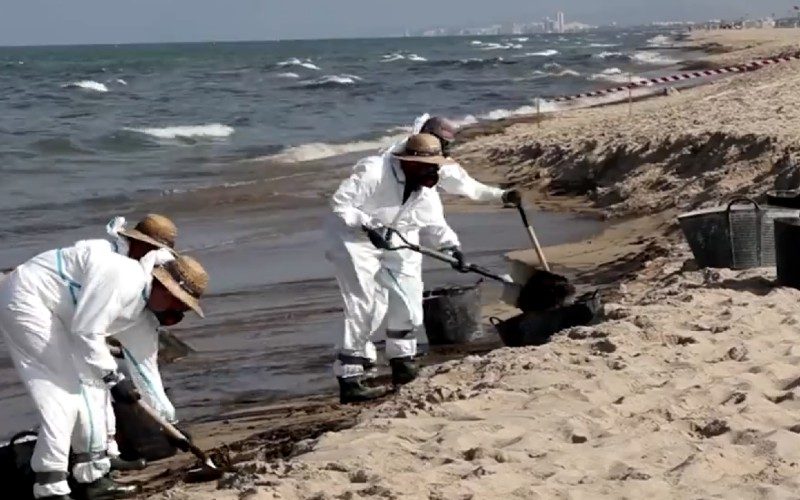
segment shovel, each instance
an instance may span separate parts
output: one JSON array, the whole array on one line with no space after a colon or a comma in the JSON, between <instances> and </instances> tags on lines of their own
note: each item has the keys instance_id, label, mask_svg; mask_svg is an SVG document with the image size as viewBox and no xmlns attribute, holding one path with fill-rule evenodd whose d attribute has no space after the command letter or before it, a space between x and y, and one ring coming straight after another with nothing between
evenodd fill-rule
<instances>
[{"instance_id":1,"label":"shovel","mask_svg":"<svg viewBox=\"0 0 800 500\"><path fill-rule=\"evenodd\" d=\"M521 203L516 205L516 207L527 230L530 239L541 265L546 271L550 271L550 268L534 230L528 219L526 211Z\"/></svg>"},{"instance_id":2,"label":"shovel","mask_svg":"<svg viewBox=\"0 0 800 500\"><path fill-rule=\"evenodd\" d=\"M203 466L198 470L189 472L189 474L194 476L195 481L204 480L210 481L221 478L224 471L221 468L217 467L207 454L195 445L174 426L166 420L155 410L143 401L139 400L137 404L146 413L157 423L160 425L164 434L173 439L184 442L187 446L190 452L196 456L200 461Z\"/></svg>"},{"instance_id":3,"label":"shovel","mask_svg":"<svg viewBox=\"0 0 800 500\"><path fill-rule=\"evenodd\" d=\"M554 274L548 271L536 270L524 285L515 283L509 275L499 275L481 266L470 263L464 263L463 269L467 272L475 273L499 282L503 284L503 291L502 300L525 312L541 311L563 303L566 298L574 293L574 287L567 282L566 278ZM389 230L394 234L405 244L403 245L387 248L393 251L404 249L408 249L454 266L459 264L459 260L448 254L409 242L404 236L395 230Z\"/></svg>"}]
</instances>

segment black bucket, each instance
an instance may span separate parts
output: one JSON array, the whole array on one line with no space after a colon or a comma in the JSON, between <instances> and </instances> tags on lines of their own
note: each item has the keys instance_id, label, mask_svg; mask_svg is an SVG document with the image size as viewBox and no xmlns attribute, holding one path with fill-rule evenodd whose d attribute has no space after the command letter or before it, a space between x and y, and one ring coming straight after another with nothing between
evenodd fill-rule
<instances>
[{"instance_id":1,"label":"black bucket","mask_svg":"<svg viewBox=\"0 0 800 500\"><path fill-rule=\"evenodd\" d=\"M4 478L3 484L4 498L26 500L33 498L33 485L35 481L35 476L30 466L30 462L37 439L30 439L38 434L30 430L15 434L8 443L0 446L0 477Z\"/></svg>"},{"instance_id":2,"label":"black bucket","mask_svg":"<svg viewBox=\"0 0 800 500\"><path fill-rule=\"evenodd\" d=\"M778 283L782 286L786 286L800 289L800 258L798 258L798 250L800 250L800 218L783 218L776 219L774 228L775 234L775 242L777 277Z\"/></svg>"},{"instance_id":3,"label":"black bucket","mask_svg":"<svg viewBox=\"0 0 800 500\"><path fill-rule=\"evenodd\" d=\"M766 196L768 205L787 208L800 209L800 190L774 190L772 191L768 191Z\"/></svg>"},{"instance_id":4,"label":"black bucket","mask_svg":"<svg viewBox=\"0 0 800 500\"><path fill-rule=\"evenodd\" d=\"M113 407L116 418L117 432L115 437L120 450L120 455L123 460L131 461L141 459L151 462L174 456L177 450L166 438L160 426L138 405L113 402Z\"/></svg>"},{"instance_id":5,"label":"black bucket","mask_svg":"<svg viewBox=\"0 0 800 500\"><path fill-rule=\"evenodd\" d=\"M481 303L479 283L474 285L444 287L424 292L423 299L424 324L430 345L465 344L482 335Z\"/></svg>"},{"instance_id":6,"label":"black bucket","mask_svg":"<svg viewBox=\"0 0 800 500\"><path fill-rule=\"evenodd\" d=\"M598 292L594 291L581 296L572 304L541 312L533 312L523 313L506 320L501 320L495 317L489 318L490 323L494 326L504 344L509 347L538 346L546 344L554 334L571 327L589 324L596 316L601 304Z\"/></svg>"}]
</instances>

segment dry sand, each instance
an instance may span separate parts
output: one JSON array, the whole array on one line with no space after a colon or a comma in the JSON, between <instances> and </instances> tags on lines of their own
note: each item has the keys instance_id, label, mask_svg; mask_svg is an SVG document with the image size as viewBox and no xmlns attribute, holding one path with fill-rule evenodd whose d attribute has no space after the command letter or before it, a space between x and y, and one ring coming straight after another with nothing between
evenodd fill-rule
<instances>
[{"instance_id":1,"label":"dry sand","mask_svg":"<svg viewBox=\"0 0 800 500\"><path fill-rule=\"evenodd\" d=\"M216 484L177 485L150 498L195 499L343 499L366 498L450 499L519 498L545 499L798 498L800 463L800 423L798 419L800 291L773 286L774 270L696 270L673 222L678 211L721 200L735 193L759 196L772 185L798 187L800 176L794 161L800 142L800 113L795 103L800 87L800 63L790 63L665 97L634 104L631 118L626 105L565 113L542 125L515 123L478 133L458 151L469 166L526 187L531 201L548 208L596 210L619 222L592 242L547 249L555 264L576 269L581 281L606 284L604 319L596 325L570 329L542 348L502 349L425 369L422 377L384 402L357 412L330 404L279 414L306 429L309 439L276 447L275 421L269 430L235 421L238 439L249 430L266 434L233 445L235 469ZM756 49L750 32L696 33L692 43L725 43L728 58L746 58ZM325 411L339 412L339 424L356 426L335 432L314 424ZM783 50L789 42L769 39L765 51ZM515 262L533 262L529 251L511 255ZM797 36L797 32L774 31L781 36Z\"/></svg>"}]
</instances>

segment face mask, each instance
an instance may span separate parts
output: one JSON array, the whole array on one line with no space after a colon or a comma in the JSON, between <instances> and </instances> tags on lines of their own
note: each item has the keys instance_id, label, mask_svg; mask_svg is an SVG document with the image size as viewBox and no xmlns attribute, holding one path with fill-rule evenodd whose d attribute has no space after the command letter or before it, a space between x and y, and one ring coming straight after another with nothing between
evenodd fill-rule
<instances>
[{"instance_id":1,"label":"face mask","mask_svg":"<svg viewBox=\"0 0 800 500\"><path fill-rule=\"evenodd\" d=\"M183 319L185 315L185 311L171 310L165 310L167 311L154 312L161 326L172 326L179 323Z\"/></svg>"}]
</instances>

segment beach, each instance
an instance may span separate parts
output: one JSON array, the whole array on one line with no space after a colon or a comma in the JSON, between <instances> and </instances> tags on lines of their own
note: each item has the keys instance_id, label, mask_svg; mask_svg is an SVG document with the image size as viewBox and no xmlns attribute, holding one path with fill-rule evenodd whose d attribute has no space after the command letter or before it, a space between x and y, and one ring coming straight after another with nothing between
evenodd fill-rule
<instances>
[{"instance_id":1,"label":"beach","mask_svg":"<svg viewBox=\"0 0 800 500\"><path fill-rule=\"evenodd\" d=\"M762 202L766 189L798 188L799 113L794 102L800 88L800 63L789 62L643 101L553 114L540 124L513 119L473 129L455 152L464 165L483 179L523 187L527 203L547 211L592 214L607 221L603 233L546 249L549 259L583 286L600 287L605 307L599 323L567 330L542 347L509 349L487 345L468 355L426 367L419 379L383 401L366 407L341 407L331 393L234 411L191 428L201 447L216 448L232 467L220 481L189 486L178 480L192 460L182 456L132 479L150 478L145 497L178 499L515 498L753 498L796 498L800 437L796 416L800 353L796 344L800 291L775 286L775 269L734 270L697 269L677 226L676 215L691 209L718 204L733 196L751 196ZM693 32L687 43L709 49L708 64L738 64L759 57L798 51L796 30ZM537 262L531 250L508 253L512 273ZM487 302L484 313L504 317L515 314L509 307Z\"/></svg>"}]
</instances>

